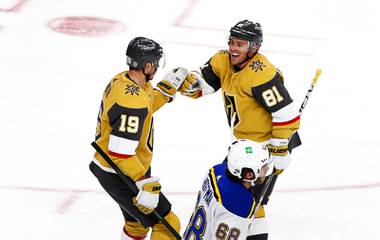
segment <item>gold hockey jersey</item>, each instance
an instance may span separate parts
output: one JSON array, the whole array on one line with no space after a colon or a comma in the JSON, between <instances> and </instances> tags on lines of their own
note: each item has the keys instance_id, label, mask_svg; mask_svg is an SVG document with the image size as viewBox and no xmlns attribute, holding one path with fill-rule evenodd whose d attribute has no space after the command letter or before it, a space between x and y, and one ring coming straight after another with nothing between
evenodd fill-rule
<instances>
[{"instance_id":1,"label":"gold hockey jersey","mask_svg":"<svg viewBox=\"0 0 380 240\"><path fill-rule=\"evenodd\" d=\"M216 91L221 88L223 97L228 123L234 127L234 135L239 139L250 139L259 142L263 142L272 138L289 138L293 132L299 128L299 113L284 85L282 74L274 65L270 63L264 55L257 53L242 70L237 70L231 65L228 51L223 50L215 54L201 69L202 75L209 86L210 86Z\"/></svg>"},{"instance_id":2,"label":"gold hockey jersey","mask_svg":"<svg viewBox=\"0 0 380 240\"><path fill-rule=\"evenodd\" d=\"M153 148L153 113L166 103L170 99L154 89L149 81L143 89L136 83L128 77L128 71L117 74L107 86L104 92L98 116L96 135L95 139L97 143L110 157L121 170L125 174L135 181L145 175L151 164ZM96 152L94 158L94 162L104 170L110 172L115 172L101 156Z\"/></svg>"}]
</instances>

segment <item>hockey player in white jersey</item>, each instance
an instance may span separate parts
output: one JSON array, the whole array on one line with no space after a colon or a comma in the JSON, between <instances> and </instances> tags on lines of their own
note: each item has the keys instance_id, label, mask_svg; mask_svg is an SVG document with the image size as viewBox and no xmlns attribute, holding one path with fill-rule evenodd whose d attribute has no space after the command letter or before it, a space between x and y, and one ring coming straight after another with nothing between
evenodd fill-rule
<instances>
[{"instance_id":1,"label":"hockey player in white jersey","mask_svg":"<svg viewBox=\"0 0 380 240\"><path fill-rule=\"evenodd\" d=\"M197 202L192 216L184 234L184 240L256 240L267 239L268 233L265 222L265 218L258 213L253 217L256 201L250 190L252 186L261 181L273 171L273 166L269 166L269 151L265 145L248 140L238 140L230 146L227 158L223 163L213 166L204 180L201 189L198 194Z\"/></svg>"}]
</instances>

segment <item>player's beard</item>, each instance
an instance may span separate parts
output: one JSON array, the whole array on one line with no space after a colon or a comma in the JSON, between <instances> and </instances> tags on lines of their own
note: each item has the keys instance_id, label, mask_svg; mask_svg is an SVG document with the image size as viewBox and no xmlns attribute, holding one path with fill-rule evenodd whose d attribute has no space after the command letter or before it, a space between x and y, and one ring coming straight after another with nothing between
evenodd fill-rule
<instances>
[{"instance_id":1,"label":"player's beard","mask_svg":"<svg viewBox=\"0 0 380 240\"><path fill-rule=\"evenodd\" d=\"M146 82L148 82L152 80L153 80L154 77L157 71L157 68L155 68L154 72L150 74L145 74L144 72Z\"/></svg>"}]
</instances>

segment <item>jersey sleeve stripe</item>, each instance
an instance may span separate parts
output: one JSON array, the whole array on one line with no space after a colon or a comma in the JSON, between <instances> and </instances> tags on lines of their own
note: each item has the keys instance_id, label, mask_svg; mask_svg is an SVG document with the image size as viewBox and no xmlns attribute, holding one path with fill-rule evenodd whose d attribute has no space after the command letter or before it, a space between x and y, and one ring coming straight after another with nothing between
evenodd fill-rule
<instances>
[{"instance_id":1,"label":"jersey sleeve stripe","mask_svg":"<svg viewBox=\"0 0 380 240\"><path fill-rule=\"evenodd\" d=\"M215 196L219 203L222 204L222 200L221 196L217 183L215 174L214 169L215 168L211 168L210 171L210 178L212 186L214 190L214 192L216 196Z\"/></svg>"},{"instance_id":2,"label":"jersey sleeve stripe","mask_svg":"<svg viewBox=\"0 0 380 240\"><path fill-rule=\"evenodd\" d=\"M282 126L291 124L299 120L300 120L300 115L298 115L298 116L288 121L282 122L273 122L272 125L275 126Z\"/></svg>"},{"instance_id":3,"label":"jersey sleeve stripe","mask_svg":"<svg viewBox=\"0 0 380 240\"><path fill-rule=\"evenodd\" d=\"M109 138L108 147L109 152L111 153L122 155L127 155L131 156L136 154L136 152L135 151L139 143L139 141L132 140L116 136L111 134Z\"/></svg>"},{"instance_id":4,"label":"jersey sleeve stripe","mask_svg":"<svg viewBox=\"0 0 380 240\"><path fill-rule=\"evenodd\" d=\"M108 151L110 155L115 157L122 158L128 158L132 156L133 155L122 154L116 153L109 150L110 151Z\"/></svg>"},{"instance_id":5,"label":"jersey sleeve stripe","mask_svg":"<svg viewBox=\"0 0 380 240\"><path fill-rule=\"evenodd\" d=\"M291 120L297 116L299 115L299 110L295 107L295 103L293 102L289 104L276 111L271 113L273 121L274 122L285 122Z\"/></svg>"}]
</instances>

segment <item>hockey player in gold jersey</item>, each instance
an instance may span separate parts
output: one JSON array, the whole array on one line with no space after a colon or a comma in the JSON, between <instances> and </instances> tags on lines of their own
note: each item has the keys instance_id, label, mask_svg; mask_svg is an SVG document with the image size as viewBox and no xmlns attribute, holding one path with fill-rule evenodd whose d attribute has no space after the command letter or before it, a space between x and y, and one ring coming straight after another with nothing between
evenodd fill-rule
<instances>
[{"instance_id":1,"label":"hockey player in gold jersey","mask_svg":"<svg viewBox=\"0 0 380 240\"><path fill-rule=\"evenodd\" d=\"M162 223L157 221L151 214L154 209L178 232L180 231L180 223L178 218L171 210L171 204L160 191L159 178L150 176L150 170L153 148L153 113L159 109L166 103L172 101L177 90L183 82L187 74L187 70L182 68L171 71L153 88L150 82L164 59L162 47L153 40L142 37L134 38L129 44L126 52L129 71L119 73L109 83L104 91L99 112L96 133L96 142L124 174L134 181L139 191L138 196L134 196L132 191L125 185L117 175L114 169L96 152L89 168L97 178L102 186L119 205L124 216L125 222L122 233L122 240L135 239L144 239L151 227L151 240L157 240L176 239Z\"/></svg>"},{"instance_id":2,"label":"hockey player in gold jersey","mask_svg":"<svg viewBox=\"0 0 380 240\"><path fill-rule=\"evenodd\" d=\"M239 22L230 29L230 35L228 43L229 49L217 52L199 71L190 72L184 82L180 90L183 95L193 98L198 98L221 90L228 122L233 130L234 135L239 139L246 139L267 144L271 152L271 159L274 163L277 173L281 173L290 163L290 157L288 149L288 140L299 127L300 119L298 110L294 105L293 101L285 87L283 75L259 50L263 39L261 25L247 20ZM265 229L262 234L255 239L267 239L267 233ZM254 191L261 191L261 187L255 187ZM264 203L268 202L266 197Z\"/></svg>"}]
</instances>

